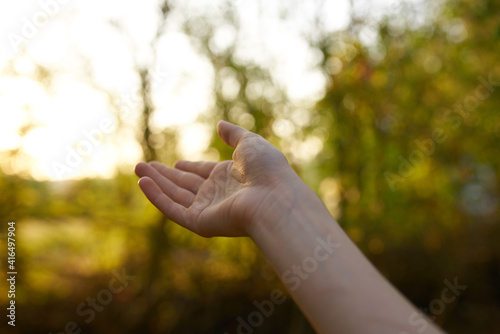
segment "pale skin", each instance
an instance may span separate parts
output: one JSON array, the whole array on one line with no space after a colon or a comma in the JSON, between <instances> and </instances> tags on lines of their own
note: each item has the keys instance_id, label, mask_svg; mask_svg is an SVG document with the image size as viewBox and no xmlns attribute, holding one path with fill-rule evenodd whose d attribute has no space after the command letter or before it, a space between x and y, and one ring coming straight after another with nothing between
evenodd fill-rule
<instances>
[{"instance_id":1,"label":"pale skin","mask_svg":"<svg viewBox=\"0 0 500 334\"><path fill-rule=\"evenodd\" d=\"M444 333L425 317L392 286L373 266L344 232L317 196L292 169L282 153L262 137L230 123L221 121L217 128L220 138L234 149L233 160L218 162L200 162L178 161L173 168L154 162L136 164L136 174L140 177L139 185L146 196L167 218L201 236L250 237L269 261L289 289L290 294L318 333ZM331 248L319 247L325 242L329 243Z\"/></svg>"}]
</instances>

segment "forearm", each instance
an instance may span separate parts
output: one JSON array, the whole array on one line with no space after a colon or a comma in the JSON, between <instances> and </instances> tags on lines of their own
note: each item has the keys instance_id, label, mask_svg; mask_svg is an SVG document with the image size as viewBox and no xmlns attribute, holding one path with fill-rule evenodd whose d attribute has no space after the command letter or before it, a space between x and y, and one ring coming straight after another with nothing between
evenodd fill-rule
<instances>
[{"instance_id":1,"label":"forearm","mask_svg":"<svg viewBox=\"0 0 500 334\"><path fill-rule=\"evenodd\" d=\"M412 327L409 321L410 316L417 311L371 264L348 237L334 220L316 195L304 184L298 182L290 193L290 199L293 203L288 210L282 205L274 205L274 211L260 217L260 221L253 225L250 235L257 245L273 266L299 306L319 333L417 333L441 333L430 322L424 326Z\"/></svg>"}]
</instances>

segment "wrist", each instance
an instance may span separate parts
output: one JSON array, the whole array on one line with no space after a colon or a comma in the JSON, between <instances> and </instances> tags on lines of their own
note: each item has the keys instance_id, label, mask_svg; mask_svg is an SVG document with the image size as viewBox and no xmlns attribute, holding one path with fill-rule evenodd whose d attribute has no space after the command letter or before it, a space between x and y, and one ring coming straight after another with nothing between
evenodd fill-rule
<instances>
[{"instance_id":1,"label":"wrist","mask_svg":"<svg viewBox=\"0 0 500 334\"><path fill-rule=\"evenodd\" d=\"M291 169L280 176L281 182L269 191L258 213L254 215L248 225L247 234L256 242L260 235L277 234L283 236L291 233L290 237L300 236L300 233L308 229L321 230L325 233L333 226L340 229L340 228L315 192L305 184L295 172Z\"/></svg>"}]
</instances>

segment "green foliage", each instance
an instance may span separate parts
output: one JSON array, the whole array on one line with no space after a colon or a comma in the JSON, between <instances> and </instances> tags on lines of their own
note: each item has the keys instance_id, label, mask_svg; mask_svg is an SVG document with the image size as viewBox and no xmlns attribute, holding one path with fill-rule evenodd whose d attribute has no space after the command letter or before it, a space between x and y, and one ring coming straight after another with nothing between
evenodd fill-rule
<instances>
[{"instance_id":1,"label":"green foliage","mask_svg":"<svg viewBox=\"0 0 500 334\"><path fill-rule=\"evenodd\" d=\"M500 124L497 111L500 104L500 68L497 63L500 46L497 36L499 18L497 1L479 2L456 1L448 4L435 22L413 29L407 28L391 32L391 16L379 25L379 42L370 49L361 45L356 36L343 33L328 37L322 48L325 60L325 72L329 73L329 89L316 108L320 116L311 125L311 129L324 128L329 134L323 153L319 155L319 173L324 177L333 177L338 186L336 198L326 202L350 235L386 275L418 305L428 308L429 302L437 296L440 282L446 277L457 276L464 281L481 283L482 288L498 290L489 284L498 284L500 249L496 246L499 235L498 222L499 157L495 143L500 135ZM477 296L471 289L469 296L465 296L454 314L442 313L435 320L454 332L459 332L469 325L467 310L478 304L493 306L496 300ZM491 312L485 314L488 324L481 329L487 331L495 327ZM374 58L372 54L374 48L386 51L382 59ZM331 66L341 61L342 71L332 73ZM481 250L465 246L480 242Z\"/></svg>"}]
</instances>

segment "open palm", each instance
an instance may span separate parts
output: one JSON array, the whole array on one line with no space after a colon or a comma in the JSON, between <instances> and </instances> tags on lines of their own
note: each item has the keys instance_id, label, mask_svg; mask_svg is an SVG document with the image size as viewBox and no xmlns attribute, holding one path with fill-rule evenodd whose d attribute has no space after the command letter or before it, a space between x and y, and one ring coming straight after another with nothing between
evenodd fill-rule
<instances>
[{"instance_id":1,"label":"open palm","mask_svg":"<svg viewBox=\"0 0 500 334\"><path fill-rule=\"evenodd\" d=\"M279 182L287 170L291 170L282 153L261 137L235 125L221 121L218 126L219 136L229 145L235 148L233 160L218 162L200 162L178 161L173 169L157 162L139 163L136 167L136 173L140 178L139 184L146 197L168 218L202 236L243 236L248 234L247 229L258 213L272 209L266 198L277 191L283 183Z\"/></svg>"}]
</instances>

